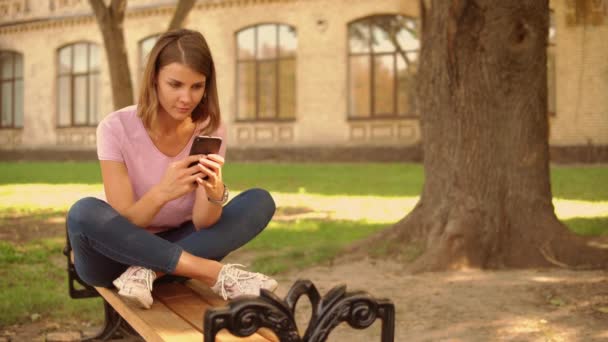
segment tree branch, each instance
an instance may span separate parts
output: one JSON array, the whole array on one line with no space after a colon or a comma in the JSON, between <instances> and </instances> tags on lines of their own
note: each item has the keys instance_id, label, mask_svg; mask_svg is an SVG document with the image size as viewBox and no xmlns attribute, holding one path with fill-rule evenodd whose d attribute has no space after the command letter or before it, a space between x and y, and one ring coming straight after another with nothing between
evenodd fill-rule
<instances>
[{"instance_id":1,"label":"tree branch","mask_svg":"<svg viewBox=\"0 0 608 342\"><path fill-rule=\"evenodd\" d=\"M196 0L179 0L177 4L175 12L173 17L168 27L168 31L175 29L181 28L187 16L196 3Z\"/></svg>"},{"instance_id":2,"label":"tree branch","mask_svg":"<svg viewBox=\"0 0 608 342\"><path fill-rule=\"evenodd\" d=\"M118 23L122 23L125 15L127 2L126 0L112 0L110 5L110 9L111 13L117 22Z\"/></svg>"},{"instance_id":3,"label":"tree branch","mask_svg":"<svg viewBox=\"0 0 608 342\"><path fill-rule=\"evenodd\" d=\"M107 19L109 9L106 7L103 0L89 0L90 5L92 8L96 16L101 22L105 22Z\"/></svg>"}]
</instances>

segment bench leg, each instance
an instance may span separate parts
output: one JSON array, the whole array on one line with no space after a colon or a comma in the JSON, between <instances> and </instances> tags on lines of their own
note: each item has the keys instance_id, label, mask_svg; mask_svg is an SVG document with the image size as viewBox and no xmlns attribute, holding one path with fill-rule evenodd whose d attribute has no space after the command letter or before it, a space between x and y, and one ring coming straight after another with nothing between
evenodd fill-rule
<instances>
[{"instance_id":1,"label":"bench leg","mask_svg":"<svg viewBox=\"0 0 608 342\"><path fill-rule=\"evenodd\" d=\"M95 336L83 338L81 341L85 342L94 341L104 341L131 336L139 336L133 329L114 309L108 302L104 300L104 312L105 320L103 329Z\"/></svg>"}]
</instances>

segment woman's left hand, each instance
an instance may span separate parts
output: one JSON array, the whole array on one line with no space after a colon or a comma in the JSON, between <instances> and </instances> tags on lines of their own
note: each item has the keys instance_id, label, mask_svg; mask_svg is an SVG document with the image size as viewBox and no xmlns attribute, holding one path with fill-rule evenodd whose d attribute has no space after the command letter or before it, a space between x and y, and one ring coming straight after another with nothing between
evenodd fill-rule
<instances>
[{"instance_id":1,"label":"woman's left hand","mask_svg":"<svg viewBox=\"0 0 608 342\"><path fill-rule=\"evenodd\" d=\"M197 178L198 183L205 188L208 197L214 199L221 199L224 191L224 186L222 178L222 168L224 164L224 159L221 155L215 154L210 154L199 159L199 167L201 171L201 177ZM207 179L203 180L206 174Z\"/></svg>"}]
</instances>

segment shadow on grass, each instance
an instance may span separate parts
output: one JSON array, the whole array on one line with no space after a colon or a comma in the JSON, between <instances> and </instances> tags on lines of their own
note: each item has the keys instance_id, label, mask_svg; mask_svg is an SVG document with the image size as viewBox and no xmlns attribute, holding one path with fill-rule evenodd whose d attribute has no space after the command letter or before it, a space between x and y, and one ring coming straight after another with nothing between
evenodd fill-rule
<instances>
[{"instance_id":1,"label":"shadow on grass","mask_svg":"<svg viewBox=\"0 0 608 342\"><path fill-rule=\"evenodd\" d=\"M580 235L589 236L608 236L608 216L601 217L594 217L590 218L582 217L577 217L565 220L561 220L570 230Z\"/></svg>"},{"instance_id":2,"label":"shadow on grass","mask_svg":"<svg viewBox=\"0 0 608 342\"><path fill-rule=\"evenodd\" d=\"M294 269L300 269L328 261L339 254L344 248L355 241L363 239L380 230L387 228L387 224L372 224L361 221L340 221L308 220L289 222L272 222L268 228L234 256L236 259L251 265L256 271L269 274L274 274Z\"/></svg>"}]
</instances>

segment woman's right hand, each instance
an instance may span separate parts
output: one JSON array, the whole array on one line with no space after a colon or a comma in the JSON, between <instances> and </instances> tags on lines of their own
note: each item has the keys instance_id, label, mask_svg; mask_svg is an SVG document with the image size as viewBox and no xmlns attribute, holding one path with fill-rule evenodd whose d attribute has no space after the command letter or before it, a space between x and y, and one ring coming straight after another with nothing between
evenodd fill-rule
<instances>
[{"instance_id":1,"label":"woman's right hand","mask_svg":"<svg viewBox=\"0 0 608 342\"><path fill-rule=\"evenodd\" d=\"M192 155L180 160L172 163L168 166L162 179L156 186L157 191L160 193L164 201L167 202L182 196L198 188L196 179L201 176L200 166L198 166L201 155ZM193 166L189 167L187 166L195 162Z\"/></svg>"}]
</instances>

